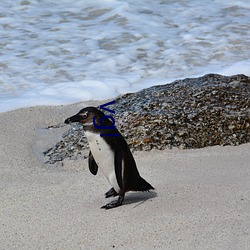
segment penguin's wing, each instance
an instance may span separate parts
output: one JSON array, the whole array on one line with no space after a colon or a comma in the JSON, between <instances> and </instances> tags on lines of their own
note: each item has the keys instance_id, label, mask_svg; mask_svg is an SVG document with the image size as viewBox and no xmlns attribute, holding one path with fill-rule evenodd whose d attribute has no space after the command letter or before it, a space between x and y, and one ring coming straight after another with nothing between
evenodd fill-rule
<instances>
[{"instance_id":1,"label":"penguin's wing","mask_svg":"<svg viewBox=\"0 0 250 250\"><path fill-rule=\"evenodd\" d=\"M98 170L98 165L97 165L93 156L90 150L89 155L89 160L88 158L89 168L90 172L94 175L96 175Z\"/></svg>"},{"instance_id":2,"label":"penguin's wing","mask_svg":"<svg viewBox=\"0 0 250 250\"><path fill-rule=\"evenodd\" d=\"M122 157L123 159L122 149L119 145L118 142L115 146L115 155L114 159L115 171L117 182L121 190L122 189L123 189L122 171Z\"/></svg>"}]
</instances>

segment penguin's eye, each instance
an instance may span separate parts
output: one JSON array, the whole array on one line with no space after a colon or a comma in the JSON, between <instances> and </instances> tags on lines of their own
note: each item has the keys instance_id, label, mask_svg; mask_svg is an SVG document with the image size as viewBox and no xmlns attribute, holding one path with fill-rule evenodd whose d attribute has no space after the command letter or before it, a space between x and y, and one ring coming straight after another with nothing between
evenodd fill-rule
<instances>
[{"instance_id":1,"label":"penguin's eye","mask_svg":"<svg viewBox=\"0 0 250 250\"><path fill-rule=\"evenodd\" d=\"M83 119L84 117L84 119L88 117L88 113L86 112L85 113L81 113L79 114Z\"/></svg>"}]
</instances>

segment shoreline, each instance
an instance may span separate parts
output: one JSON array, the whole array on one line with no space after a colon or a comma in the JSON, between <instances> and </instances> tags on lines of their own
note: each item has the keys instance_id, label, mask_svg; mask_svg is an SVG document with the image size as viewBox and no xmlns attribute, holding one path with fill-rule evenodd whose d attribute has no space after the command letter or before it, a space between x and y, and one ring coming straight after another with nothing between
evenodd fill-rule
<instances>
[{"instance_id":1,"label":"shoreline","mask_svg":"<svg viewBox=\"0 0 250 250\"><path fill-rule=\"evenodd\" d=\"M94 176L88 170L87 159L79 160L65 160L63 165L44 165L37 157L43 149L56 142L66 127L50 131L45 138L42 132L38 138L39 131L47 126L60 123L84 106L103 104L95 102L89 102L65 106L44 106L21 109L0 114L1 138L0 162L1 214L0 244L2 249L107 249L114 248L123 249L127 248L134 249L142 248L147 249L199 249L203 248L210 249L214 248L227 249L246 249L250 241L249 228L250 206L249 195L250 185L249 181L250 143L234 146L217 146L198 149L172 149L144 151L137 151L133 153L142 177L149 181L156 188L155 192L145 193L128 193L125 197L124 206L106 211L99 208L107 202L103 195L110 187L101 172Z\"/></svg>"}]
</instances>

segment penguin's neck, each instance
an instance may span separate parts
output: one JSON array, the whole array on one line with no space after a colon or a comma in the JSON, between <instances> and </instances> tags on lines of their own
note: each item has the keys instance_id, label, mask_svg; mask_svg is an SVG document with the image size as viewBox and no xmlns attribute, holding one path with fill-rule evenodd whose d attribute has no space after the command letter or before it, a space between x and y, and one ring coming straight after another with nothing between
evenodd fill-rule
<instances>
[{"instance_id":1,"label":"penguin's neck","mask_svg":"<svg viewBox=\"0 0 250 250\"><path fill-rule=\"evenodd\" d=\"M87 132L95 133L98 134L99 132L97 128L92 124L94 123L90 123L88 124L81 124L83 125L83 129L86 135Z\"/></svg>"},{"instance_id":2,"label":"penguin's neck","mask_svg":"<svg viewBox=\"0 0 250 250\"><path fill-rule=\"evenodd\" d=\"M101 138L99 133L93 129L86 129L85 131L84 129L85 136L86 136L89 143L90 145L93 141L97 141L96 140Z\"/></svg>"}]
</instances>

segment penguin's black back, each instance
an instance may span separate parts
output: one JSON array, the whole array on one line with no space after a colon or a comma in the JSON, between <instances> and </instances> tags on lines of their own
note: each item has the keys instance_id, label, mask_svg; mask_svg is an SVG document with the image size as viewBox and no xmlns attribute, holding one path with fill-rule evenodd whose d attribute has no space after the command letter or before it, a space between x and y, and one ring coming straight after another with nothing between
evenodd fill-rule
<instances>
[{"instance_id":1,"label":"penguin's black back","mask_svg":"<svg viewBox=\"0 0 250 250\"><path fill-rule=\"evenodd\" d=\"M123 186L124 185L125 192L130 191L147 191L151 189L154 189L148 182L141 177L137 168L136 163L132 154L126 141L123 137L121 134L119 137L103 137L114 151L116 146L120 148L118 149L122 151L122 157L124 161ZM116 133L119 133L117 129L116 128Z\"/></svg>"}]
</instances>

